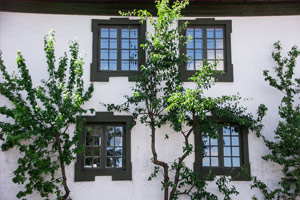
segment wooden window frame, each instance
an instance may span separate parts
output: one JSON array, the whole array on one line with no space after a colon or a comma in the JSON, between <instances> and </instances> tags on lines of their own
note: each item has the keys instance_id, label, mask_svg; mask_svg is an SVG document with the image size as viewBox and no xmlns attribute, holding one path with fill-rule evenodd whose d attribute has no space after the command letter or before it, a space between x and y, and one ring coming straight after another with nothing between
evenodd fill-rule
<instances>
[{"instance_id":1,"label":"wooden window frame","mask_svg":"<svg viewBox=\"0 0 300 200\"><path fill-rule=\"evenodd\" d=\"M198 18L194 20L179 20L178 25L181 26L186 22L188 22L188 27L199 28L203 27L210 28L217 28L222 27L224 31L224 44L225 46L224 51L224 73L222 74L217 74L216 77L217 82L233 82L233 68L231 56L231 40L232 24L231 20L216 20L212 18L205 19L203 18ZM186 68L186 64L179 66L179 73L180 71L182 81L191 81L188 79L198 71L196 70L187 70ZM184 47L180 49L180 52L186 54L187 50L185 45ZM186 34L186 30L184 30L180 33L183 36L187 35ZM203 40L203 44L208 41ZM206 50L208 49L203 49L203 53Z\"/></svg>"},{"instance_id":2,"label":"wooden window frame","mask_svg":"<svg viewBox=\"0 0 300 200\"><path fill-rule=\"evenodd\" d=\"M97 112L95 116L82 116L86 124L100 125L107 124L123 124L125 127L125 137L123 137L123 143L124 147L123 151L124 159L122 168L88 168L84 167L84 152L77 154L77 161L75 165L75 182L86 181L94 181L96 176L112 176L112 180L132 180L132 175L131 152L131 131L129 126L132 122L132 116L127 116L119 115L115 116L112 112ZM79 145L85 145L85 134L84 129L80 137Z\"/></svg>"},{"instance_id":3,"label":"wooden window frame","mask_svg":"<svg viewBox=\"0 0 300 200\"><path fill-rule=\"evenodd\" d=\"M146 27L146 23L141 24L139 20L131 20L128 18L109 18L111 19L104 20L92 19L93 44L92 47L92 60L90 74L90 80L96 82L108 82L110 77L129 77L129 81L134 81L137 74L141 72L140 66L145 63L145 51L139 46L145 41ZM125 27L130 27L130 26L138 28L138 71L123 71L118 68L120 66L121 58L120 54L121 48L121 36L119 33L117 39L118 43L118 47L117 49L118 53L117 64L117 71L108 71L100 70L100 27L118 28Z\"/></svg>"}]
</instances>

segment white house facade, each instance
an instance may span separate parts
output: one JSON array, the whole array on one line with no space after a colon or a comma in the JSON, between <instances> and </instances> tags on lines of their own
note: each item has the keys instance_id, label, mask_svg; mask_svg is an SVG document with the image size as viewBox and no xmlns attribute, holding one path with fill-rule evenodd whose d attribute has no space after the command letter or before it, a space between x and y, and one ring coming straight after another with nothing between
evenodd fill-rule
<instances>
[{"instance_id":1,"label":"white house facade","mask_svg":"<svg viewBox=\"0 0 300 200\"><path fill-rule=\"evenodd\" d=\"M101 141L108 141L107 135L95 142L98 132L111 130L113 143L108 145L102 154L107 156L103 158L92 153L79 156L76 162L67 167L67 174L72 200L119 200L155 200L164 198L161 188L161 175L148 182L148 177L153 171L152 157L150 145L150 129L138 122L131 130L127 128L130 118L126 113L109 113L99 102L120 104L125 101L124 95L130 95L135 84L131 77L138 72L145 56L139 49L140 42L153 28L147 24L141 25L136 17L119 17L118 10L126 11L136 8L154 10L154 2L150 1L74 1L4 1L0 1L0 47L3 59L9 72L17 71L15 59L17 49L23 53L35 85L39 84L41 79L46 78L47 72L45 56L43 50L43 37L52 29L56 32L55 53L57 58L67 52L69 41L75 37L79 40L80 50L84 55L84 80L87 87L92 81L94 85L94 93L90 101L83 106L87 108L94 108L98 114L86 116L87 125L81 139L87 146L89 138L94 145L101 147ZM269 109L263 121L264 126L263 134L272 139L279 119L277 112L282 94L268 85L264 80L263 70L273 71L275 64L271 56L274 42L280 40L283 45L283 52L287 52L293 45L300 45L300 1L256 1L252 0L238 1L200 1L194 0L185 11L183 20L190 21L187 31L193 38L193 44L183 50L194 59L182 71L185 87L194 87L193 83L186 81L188 76L197 70L196 66L205 59L213 61L221 57L219 68L225 72L207 95L212 96L230 95L239 93L242 97L251 99L243 102L250 113L255 113L259 104L264 103ZM201 166L210 167L216 165L229 168L247 165L252 175L257 176L271 187L276 187L281 175L281 168L273 163L264 161L261 157L268 152L262 140L256 137L255 132L239 129L236 137L233 128L228 137L231 142L228 146L224 143L214 145L224 149L222 158L212 155L206 159L200 158L194 153L188 157L185 163L194 170L196 160L202 160ZM0 151L0 200L14 200L18 191L24 186L12 183L13 172L17 167L18 152L15 148L5 152ZM182 152L183 139L166 125L158 133L157 150L160 158L172 163ZM258 189L251 190L249 180L238 180L232 182L240 194L232 199L248 200L255 194L260 200L264 198ZM216 193L222 198L215 184L208 184L208 190ZM0 105L10 105L9 101L1 96ZM39 194L34 193L27 199L40 199ZM170 135L169 141L163 139L166 132ZM232 152L226 156L225 150L226 147ZM192 137L191 143L196 145L195 137ZM299 75L300 70L299 65L296 71ZM179 199L189 199L182 195ZM116 153L108 155L109 150ZM213 140L210 147L214 147ZM100 162L105 164L100 166Z\"/></svg>"}]
</instances>

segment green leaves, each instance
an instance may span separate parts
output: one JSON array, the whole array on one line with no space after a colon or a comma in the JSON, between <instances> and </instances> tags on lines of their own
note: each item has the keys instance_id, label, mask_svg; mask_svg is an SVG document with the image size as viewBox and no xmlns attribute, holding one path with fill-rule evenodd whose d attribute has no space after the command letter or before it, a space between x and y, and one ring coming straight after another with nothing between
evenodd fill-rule
<instances>
[{"instance_id":1,"label":"green leaves","mask_svg":"<svg viewBox=\"0 0 300 200\"><path fill-rule=\"evenodd\" d=\"M0 107L0 113L8 118L13 119L13 122L1 122L1 139L5 141L1 149L5 151L13 147L17 147L22 153L18 161L18 166L14 173L15 177L13 179L14 183L25 185L24 191L20 191L17 195L18 198L22 198L34 191L38 191L43 198L47 199L52 195L56 195L56 199L67 199L69 195L65 172L65 166L70 164L75 158L74 152L77 151L78 134L81 130L80 116L89 110L80 108L84 103L90 99L93 91L93 85L90 85L87 91L84 91L84 84L82 79L83 71L83 59L78 55L79 46L76 41L72 42L69 47L72 56L69 67L67 64L68 59L66 53L59 60L58 68L55 67L56 63L54 45L54 31L50 31L44 38L44 50L46 54L48 76L48 80L42 80L42 85L34 87L27 67L23 55L17 51L17 65L19 70L18 74L8 74L1 56L0 59L0 70L4 80L0 84L0 94L8 98L11 102L13 107L9 109L5 106ZM70 135L68 128L76 123L75 134ZM61 192L63 186L66 192ZM60 177L56 176L61 173Z\"/></svg>"}]
</instances>

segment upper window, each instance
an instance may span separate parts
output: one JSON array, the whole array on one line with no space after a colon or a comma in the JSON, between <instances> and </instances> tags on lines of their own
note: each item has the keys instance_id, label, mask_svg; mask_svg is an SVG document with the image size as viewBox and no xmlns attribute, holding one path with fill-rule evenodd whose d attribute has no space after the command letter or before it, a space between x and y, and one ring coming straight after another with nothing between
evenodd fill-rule
<instances>
[{"instance_id":1,"label":"upper window","mask_svg":"<svg viewBox=\"0 0 300 200\"><path fill-rule=\"evenodd\" d=\"M95 176L110 175L113 180L131 180L131 171L130 148L130 132L129 125L133 117L129 116L115 116L109 112L97 112L95 116L88 116L84 117L86 122L80 138L80 144L84 146L84 152L77 155L77 162L75 166L75 181L90 181L94 180Z\"/></svg>"},{"instance_id":2,"label":"upper window","mask_svg":"<svg viewBox=\"0 0 300 200\"><path fill-rule=\"evenodd\" d=\"M245 166L250 174L250 169L248 151L248 131L246 128L239 126L235 124L231 124L227 122L223 127L218 130L217 138L208 137L207 133L200 133L199 129L195 127L195 145L197 150L196 154L195 163L195 171L199 173L200 176L206 175L211 171L213 175L232 175L238 180L248 180L242 174L241 167Z\"/></svg>"},{"instance_id":3,"label":"upper window","mask_svg":"<svg viewBox=\"0 0 300 200\"><path fill-rule=\"evenodd\" d=\"M130 80L134 80L134 76L140 71L139 66L144 63L145 55L140 46L140 45L145 39L145 33L146 29L145 24L140 24L139 20L130 20L127 18L113 18L109 20L92 20L93 42L93 61L91 69L91 81L108 81L109 77L120 76L128 76Z\"/></svg>"},{"instance_id":4,"label":"upper window","mask_svg":"<svg viewBox=\"0 0 300 200\"><path fill-rule=\"evenodd\" d=\"M223 71L225 73L217 75L217 81L224 82L233 82L233 72L231 60L230 33L231 35L231 21L227 20L201 19L197 19L195 20L190 20L187 28L183 34L192 39L187 44L181 51L190 57L191 61L185 65L180 67L180 70L183 81L187 81L194 73L202 67L205 62L213 64L217 63L217 70ZM180 21L179 24L180 25L186 21Z\"/></svg>"}]
</instances>

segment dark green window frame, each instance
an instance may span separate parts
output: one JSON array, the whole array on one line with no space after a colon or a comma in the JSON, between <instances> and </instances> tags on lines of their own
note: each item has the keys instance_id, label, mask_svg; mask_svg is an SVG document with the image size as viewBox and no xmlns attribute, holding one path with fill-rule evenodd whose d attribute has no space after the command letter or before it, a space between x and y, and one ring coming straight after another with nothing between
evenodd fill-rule
<instances>
[{"instance_id":1,"label":"dark green window frame","mask_svg":"<svg viewBox=\"0 0 300 200\"><path fill-rule=\"evenodd\" d=\"M112 176L112 180L132 180L132 175L131 152L131 131L129 126L132 121L132 116L118 116L120 115L115 116L112 112L97 112L95 116L84 116L83 118L85 121L85 126L122 126L124 131L123 144L122 143L123 148L122 159L123 157L122 167L118 168L112 168L106 167L105 160L108 156L106 154L105 150L103 150L101 155L105 157L102 158L103 164L98 167L97 166L88 168L85 166L86 150L83 152L77 155L77 161L75 165L75 182L84 181L94 181L96 176ZM84 145L85 148L86 141L85 128L80 136L80 140L79 145Z\"/></svg>"},{"instance_id":2,"label":"dark green window frame","mask_svg":"<svg viewBox=\"0 0 300 200\"><path fill-rule=\"evenodd\" d=\"M129 81L134 81L137 74L140 73L140 66L145 63L145 53L140 46L145 40L146 28L146 23L141 24L139 20L131 20L128 18L112 18L107 20L103 20L93 19L92 21L93 43L93 50L91 67L90 74L90 80L97 82L108 82L110 77L129 77ZM121 38L120 29L123 27L132 27L138 29L138 61L137 65L138 67L137 71L129 71L121 70L120 65L121 67ZM117 71L104 70L100 70L100 44L101 46L100 31L101 27L110 28L117 28L119 33L117 38L118 44L117 51L117 60L116 58L117 66Z\"/></svg>"},{"instance_id":3,"label":"dark green window frame","mask_svg":"<svg viewBox=\"0 0 300 200\"><path fill-rule=\"evenodd\" d=\"M181 20L177 23L181 26L186 22L188 22L188 27L186 28L201 28L206 31L206 28L221 28L223 29L224 39L224 72L225 73L216 75L217 82L233 82L233 67L231 57L231 39L232 25L231 20L216 20L212 18L206 19L196 18L198 19L192 20ZM187 70L187 65L185 64L181 66L179 66L179 70L181 74L181 77L182 81L189 81L188 79L198 71L196 70ZM203 58L207 60L207 56L206 53L207 49L205 44L207 41L207 39L205 31L203 31ZM181 50L180 49L181 53L187 53L187 48L185 45ZM181 32L181 35L186 35L186 30Z\"/></svg>"},{"instance_id":4,"label":"dark green window frame","mask_svg":"<svg viewBox=\"0 0 300 200\"><path fill-rule=\"evenodd\" d=\"M212 117L211 120L217 121L220 124L225 125L222 127L229 126L233 126L238 127L239 131L239 147L240 167L224 167L224 153L223 148L225 145L223 141L223 134L221 130L218 131L218 153L217 157L219 158L219 166L215 167L211 166L203 166L203 163L202 163L204 155L203 146L203 139L202 137L203 133L200 133L199 124L199 120L196 118L194 118L195 122L194 130L195 142L195 156L194 171L199 174L199 178L209 174L210 172L214 175L226 175L233 176L234 180L241 181L245 181L249 180L248 177L244 176L242 172L242 167L245 167L246 171L251 175L249 159L248 140L248 129L233 122L229 120L217 118ZM231 155L233 158L232 154Z\"/></svg>"}]
</instances>

